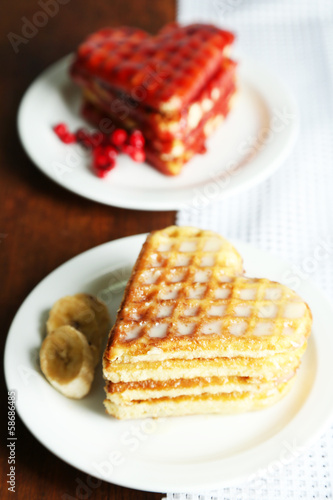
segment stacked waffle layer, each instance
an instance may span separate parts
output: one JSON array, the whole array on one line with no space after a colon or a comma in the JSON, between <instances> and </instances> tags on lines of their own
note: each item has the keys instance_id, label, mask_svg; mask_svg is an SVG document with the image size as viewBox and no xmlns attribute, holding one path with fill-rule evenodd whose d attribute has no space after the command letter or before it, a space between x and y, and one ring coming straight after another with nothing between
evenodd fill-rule
<instances>
[{"instance_id":1,"label":"stacked waffle layer","mask_svg":"<svg viewBox=\"0 0 333 500\"><path fill-rule=\"evenodd\" d=\"M139 418L204 413L230 413L258 409L275 403L290 389L301 361L311 329L312 318L309 308L296 293L281 284L264 279L254 279L243 276L242 259L232 245L218 234L193 228L172 226L164 230L151 233L143 246L130 279L104 354L103 367L106 389L105 407L108 413L118 418Z\"/></svg>"},{"instance_id":2,"label":"stacked waffle layer","mask_svg":"<svg viewBox=\"0 0 333 500\"><path fill-rule=\"evenodd\" d=\"M72 77L83 89L84 104L83 113L93 123L100 125L105 116L111 118L112 124L129 130L140 129L146 138L147 160L160 171L168 175L177 175L183 166L192 156L205 150L205 141L228 114L235 91L235 63L224 55L235 38L232 34L211 25L196 24L182 27L177 24L172 24L167 26L154 37L141 30L130 28L111 28L102 30L88 37L78 49L75 60L71 68Z\"/></svg>"}]
</instances>

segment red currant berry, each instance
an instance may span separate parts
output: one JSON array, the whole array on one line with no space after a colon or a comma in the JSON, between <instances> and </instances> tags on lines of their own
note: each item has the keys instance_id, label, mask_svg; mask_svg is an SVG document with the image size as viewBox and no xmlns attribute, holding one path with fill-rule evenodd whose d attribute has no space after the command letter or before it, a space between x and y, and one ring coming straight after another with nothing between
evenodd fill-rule
<instances>
[{"instance_id":1,"label":"red currant berry","mask_svg":"<svg viewBox=\"0 0 333 500\"><path fill-rule=\"evenodd\" d=\"M100 146L103 143L104 137L103 133L99 131L95 131L97 132L92 133L90 137L91 145L94 147Z\"/></svg>"},{"instance_id":2,"label":"red currant berry","mask_svg":"<svg viewBox=\"0 0 333 500\"><path fill-rule=\"evenodd\" d=\"M70 144L76 142L76 138L75 135L69 132L67 132L67 133L61 136L60 137L61 141L67 144Z\"/></svg>"},{"instance_id":3,"label":"red currant berry","mask_svg":"<svg viewBox=\"0 0 333 500\"><path fill-rule=\"evenodd\" d=\"M121 152L130 156L132 152L133 152L135 148L132 145L128 144L123 144L120 149L121 149Z\"/></svg>"},{"instance_id":4,"label":"red currant berry","mask_svg":"<svg viewBox=\"0 0 333 500\"><path fill-rule=\"evenodd\" d=\"M79 128L76 132L76 137L78 141L78 142L85 139L87 135L87 131L83 128Z\"/></svg>"},{"instance_id":5,"label":"red currant berry","mask_svg":"<svg viewBox=\"0 0 333 500\"><path fill-rule=\"evenodd\" d=\"M76 131L76 140L83 146L87 148L91 147L90 140L90 136L88 131L83 128L81 128Z\"/></svg>"},{"instance_id":6,"label":"red currant berry","mask_svg":"<svg viewBox=\"0 0 333 500\"><path fill-rule=\"evenodd\" d=\"M104 169L96 169L95 171L96 175L100 178L104 178L108 175L109 171Z\"/></svg>"},{"instance_id":7,"label":"red currant berry","mask_svg":"<svg viewBox=\"0 0 333 500\"><path fill-rule=\"evenodd\" d=\"M111 133L110 138L111 143L115 145L116 146L120 146L124 144L126 142L128 135L126 131L122 129L116 129L115 131Z\"/></svg>"},{"instance_id":8,"label":"red currant berry","mask_svg":"<svg viewBox=\"0 0 333 500\"><path fill-rule=\"evenodd\" d=\"M93 162L94 168L98 169L100 168L104 169L105 168L109 165L109 160L105 154L97 154L99 155L94 155L94 159Z\"/></svg>"},{"instance_id":9,"label":"red currant berry","mask_svg":"<svg viewBox=\"0 0 333 500\"><path fill-rule=\"evenodd\" d=\"M136 162L140 162L140 163L145 161L145 152L141 149L132 149L134 150L130 152L130 157Z\"/></svg>"},{"instance_id":10,"label":"red currant berry","mask_svg":"<svg viewBox=\"0 0 333 500\"><path fill-rule=\"evenodd\" d=\"M116 165L116 159L114 158L110 158L109 160L109 164L108 171L112 170Z\"/></svg>"},{"instance_id":11,"label":"red currant berry","mask_svg":"<svg viewBox=\"0 0 333 500\"><path fill-rule=\"evenodd\" d=\"M59 123L53 127L53 129L57 136L60 138L63 136L68 133L68 129L66 124L64 123Z\"/></svg>"},{"instance_id":12,"label":"red currant berry","mask_svg":"<svg viewBox=\"0 0 333 500\"><path fill-rule=\"evenodd\" d=\"M129 143L134 147L138 149L142 149L144 147L145 141L144 137L141 131L137 130L133 131L129 138Z\"/></svg>"},{"instance_id":13,"label":"red currant berry","mask_svg":"<svg viewBox=\"0 0 333 500\"><path fill-rule=\"evenodd\" d=\"M97 176L102 178L104 177L115 167L116 163L115 159L110 159L108 162L104 163L101 156L99 156L97 160L97 161L94 162L94 169Z\"/></svg>"},{"instance_id":14,"label":"red currant berry","mask_svg":"<svg viewBox=\"0 0 333 500\"><path fill-rule=\"evenodd\" d=\"M117 157L118 153L115 147L111 146L106 146L105 148L105 152L106 156L110 159L115 159Z\"/></svg>"}]
</instances>

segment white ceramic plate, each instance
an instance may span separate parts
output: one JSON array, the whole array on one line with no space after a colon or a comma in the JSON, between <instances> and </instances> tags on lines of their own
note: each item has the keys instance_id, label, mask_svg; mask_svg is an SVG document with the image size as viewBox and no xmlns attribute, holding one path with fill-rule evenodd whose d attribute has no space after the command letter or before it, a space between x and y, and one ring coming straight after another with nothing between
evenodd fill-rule
<instances>
[{"instance_id":1,"label":"white ceramic plate","mask_svg":"<svg viewBox=\"0 0 333 500\"><path fill-rule=\"evenodd\" d=\"M119 421L106 415L102 403L104 396L101 367L97 372L91 393L81 401L68 400L51 387L39 371L38 354L49 309L58 298L81 291L98 295L106 301L114 319L123 291L124 285L146 236L139 235L107 243L81 254L58 268L47 277L32 291L19 310L11 326L5 349L5 372L8 389L17 391L17 412L33 435L58 457L89 474L111 482L132 488L159 492L201 490L221 487L244 479L257 478L256 474L274 463L274 470L299 455L308 443L323 430L333 410L333 392L326 389L332 373L333 341L331 327L332 309L321 293L308 282L302 282L297 290L310 305L314 318L313 332L295 384L287 397L273 407L252 413L228 416L213 415L127 421ZM239 242L237 248L243 256L248 274L282 281L290 267L285 262Z\"/></svg>"},{"instance_id":2,"label":"white ceramic plate","mask_svg":"<svg viewBox=\"0 0 333 500\"><path fill-rule=\"evenodd\" d=\"M267 178L284 160L292 147L298 127L298 114L294 101L279 80L257 64L245 60L239 64L239 92L233 109L226 121L208 142L208 153L194 157L178 177L166 177L146 164L137 164L124 154L118 158L118 165L106 179L100 180L89 169L90 159L78 145L67 146L61 143L52 130L52 126L59 122L66 122L72 131L86 123L80 116L80 89L69 79L68 70L71 55L56 63L40 75L32 84L23 98L18 114L18 129L23 146L33 162L49 177L64 187L87 198L110 205L134 209L157 210L171 210L206 204L215 199L222 198L251 187Z\"/></svg>"}]
</instances>

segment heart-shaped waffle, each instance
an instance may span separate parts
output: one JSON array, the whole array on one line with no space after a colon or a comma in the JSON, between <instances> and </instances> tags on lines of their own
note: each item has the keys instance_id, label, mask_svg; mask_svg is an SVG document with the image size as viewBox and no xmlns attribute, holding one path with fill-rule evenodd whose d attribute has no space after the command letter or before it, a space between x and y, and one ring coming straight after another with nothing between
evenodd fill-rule
<instances>
[{"instance_id":1,"label":"heart-shaped waffle","mask_svg":"<svg viewBox=\"0 0 333 500\"><path fill-rule=\"evenodd\" d=\"M265 393L275 390L284 395L283 387L293 378L305 349L307 339L311 331L312 317L309 307L296 293L283 285L266 279L254 279L243 276L242 258L229 242L215 233L194 228L172 226L164 230L151 233L146 240L132 274L104 355L104 377L119 386L107 383L107 407L113 414L126 416L127 410L123 412L113 411L118 405L139 404L137 400L151 399L139 393L156 394L156 398L165 398L165 391L170 394L169 398L205 396L213 390L207 390L207 377L216 377L214 395L237 392L234 388L238 383L240 393L253 391ZM140 407L155 409L160 416L160 404ZM187 380L197 379L189 392ZM163 381L159 392L152 381ZM134 382L138 384L134 389L123 384ZM195 412L199 403L195 400L193 407ZM125 392L127 400L118 395ZM131 394L137 395L128 403ZM267 397L258 397L262 403ZM185 399L186 405L190 404L190 400Z\"/></svg>"},{"instance_id":2,"label":"heart-shaped waffle","mask_svg":"<svg viewBox=\"0 0 333 500\"><path fill-rule=\"evenodd\" d=\"M225 50L233 41L234 35L211 25L196 24L182 27L175 23L165 27L154 37L139 29L124 27L103 29L89 36L79 47L71 71L75 80L84 84L96 78L105 86L125 94L133 100L144 104L164 113L171 113L182 110L200 91L221 66Z\"/></svg>"},{"instance_id":3,"label":"heart-shaped waffle","mask_svg":"<svg viewBox=\"0 0 333 500\"><path fill-rule=\"evenodd\" d=\"M165 27L154 37L141 30L125 27L104 29L88 37L79 47L71 71L72 77L83 89L83 104L82 113L87 120L98 126L104 122L127 130L140 129L146 141L146 161L166 175L178 175L185 164L196 154L205 152L205 141L228 115L236 89L235 75L236 63L224 55L234 39L233 34L211 25L199 24L183 26L174 23Z\"/></svg>"}]
</instances>

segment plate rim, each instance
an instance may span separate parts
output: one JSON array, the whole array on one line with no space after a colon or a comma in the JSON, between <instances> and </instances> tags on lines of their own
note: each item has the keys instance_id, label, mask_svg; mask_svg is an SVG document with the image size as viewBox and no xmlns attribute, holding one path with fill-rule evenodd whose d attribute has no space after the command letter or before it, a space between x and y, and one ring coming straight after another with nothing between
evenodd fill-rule
<instances>
[{"instance_id":1,"label":"plate rim","mask_svg":"<svg viewBox=\"0 0 333 500\"><path fill-rule=\"evenodd\" d=\"M138 200L129 193L127 197L119 196L114 192L110 192L110 200L105 198L104 193L102 196L84 188L78 189L61 180L63 179L52 173L52 169L45 165L36 155L35 150L26 138L23 124L26 111L30 103L30 97L35 87L39 85L47 78L48 74L56 70L61 71L68 67L70 61L74 56L73 52L54 62L42 71L30 84L23 96L19 105L17 116L17 128L20 141L24 150L32 163L46 176L61 187L82 197L99 203L120 208L135 209L150 211L172 211L187 208L192 202L195 195L196 188L192 186L183 186L176 189L183 193L183 198L175 200L168 195L172 192L172 187L166 190L166 196L158 199L141 198ZM239 63L239 72L242 76L245 67L246 76L251 74L257 82L256 89L260 94L265 102L270 103L262 88L262 82L269 79L274 85L271 95L277 90L279 94L283 96L283 101L293 114L293 119L285 128L285 132L279 152L270 160L266 166L262 167L249 178L223 188L213 200L208 200L208 205L218 200L223 200L252 188L269 178L283 163L291 151L296 141L299 130L299 111L297 103L291 91L280 78L269 68L247 57L241 57ZM252 165L260 160L262 152L248 163ZM213 179L206 179L202 184L202 189L210 183ZM265 152L270 146L269 142L261 149ZM273 108L269 104L268 109L271 113ZM251 76L244 79L251 80Z\"/></svg>"},{"instance_id":2,"label":"plate rim","mask_svg":"<svg viewBox=\"0 0 333 500\"><path fill-rule=\"evenodd\" d=\"M174 482L174 486L167 483L162 484L160 479L151 480L148 485L145 478L137 479L131 478L131 474L126 475L130 477L125 481L121 478L113 477L108 479L95 473L90 469L79 466L73 460L69 459L66 450L55 450L38 436L38 432L31 429L31 425L24 414L24 409L18 407L17 412L25 425L37 440L48 450L62 460L72 466L84 471L86 473L121 486L147 491L159 492L184 490L189 491L196 491L199 489L210 489L229 486L248 478L248 471L245 475L240 474L229 481L221 483L218 479L208 484L193 485L192 480L187 479L187 483L179 484L179 479ZM74 261L83 260L87 259L87 254L93 254L103 247L107 248L117 243L120 247L124 244L133 244L134 239L139 244L143 243L146 233L126 237L107 242L92 248L68 260L55 269L36 285L27 296L17 311L10 327L6 340L4 352L4 364L5 380L9 391L10 389L11 368L9 364L10 351L9 353L10 337L14 335L15 325L27 301L38 292L39 287L41 287L58 273L67 267L71 267ZM321 421L307 438L302 441L301 446L307 446L316 439L330 420L333 414L333 395L332 398L332 405L329 412L326 413L325 418L322 416ZM274 256L268 252L258 249L253 246L243 242L232 240L231 241L237 248L241 247L243 253L246 248L259 253L279 262L284 265L289 263L285 260ZM321 301L322 307L329 308L332 312L332 304L324 294L312 283L307 279L305 288L309 287L310 293L314 293L316 300ZM254 449L259 449L277 436L274 436L263 443L255 446ZM179 470L187 467L177 464L175 467ZM302 408L306 403L312 392L311 390ZM265 467L267 469L271 462L268 462ZM324 368L318 366L318 372ZM319 376L316 371L316 378ZM250 453L250 450L244 453Z\"/></svg>"}]
</instances>

